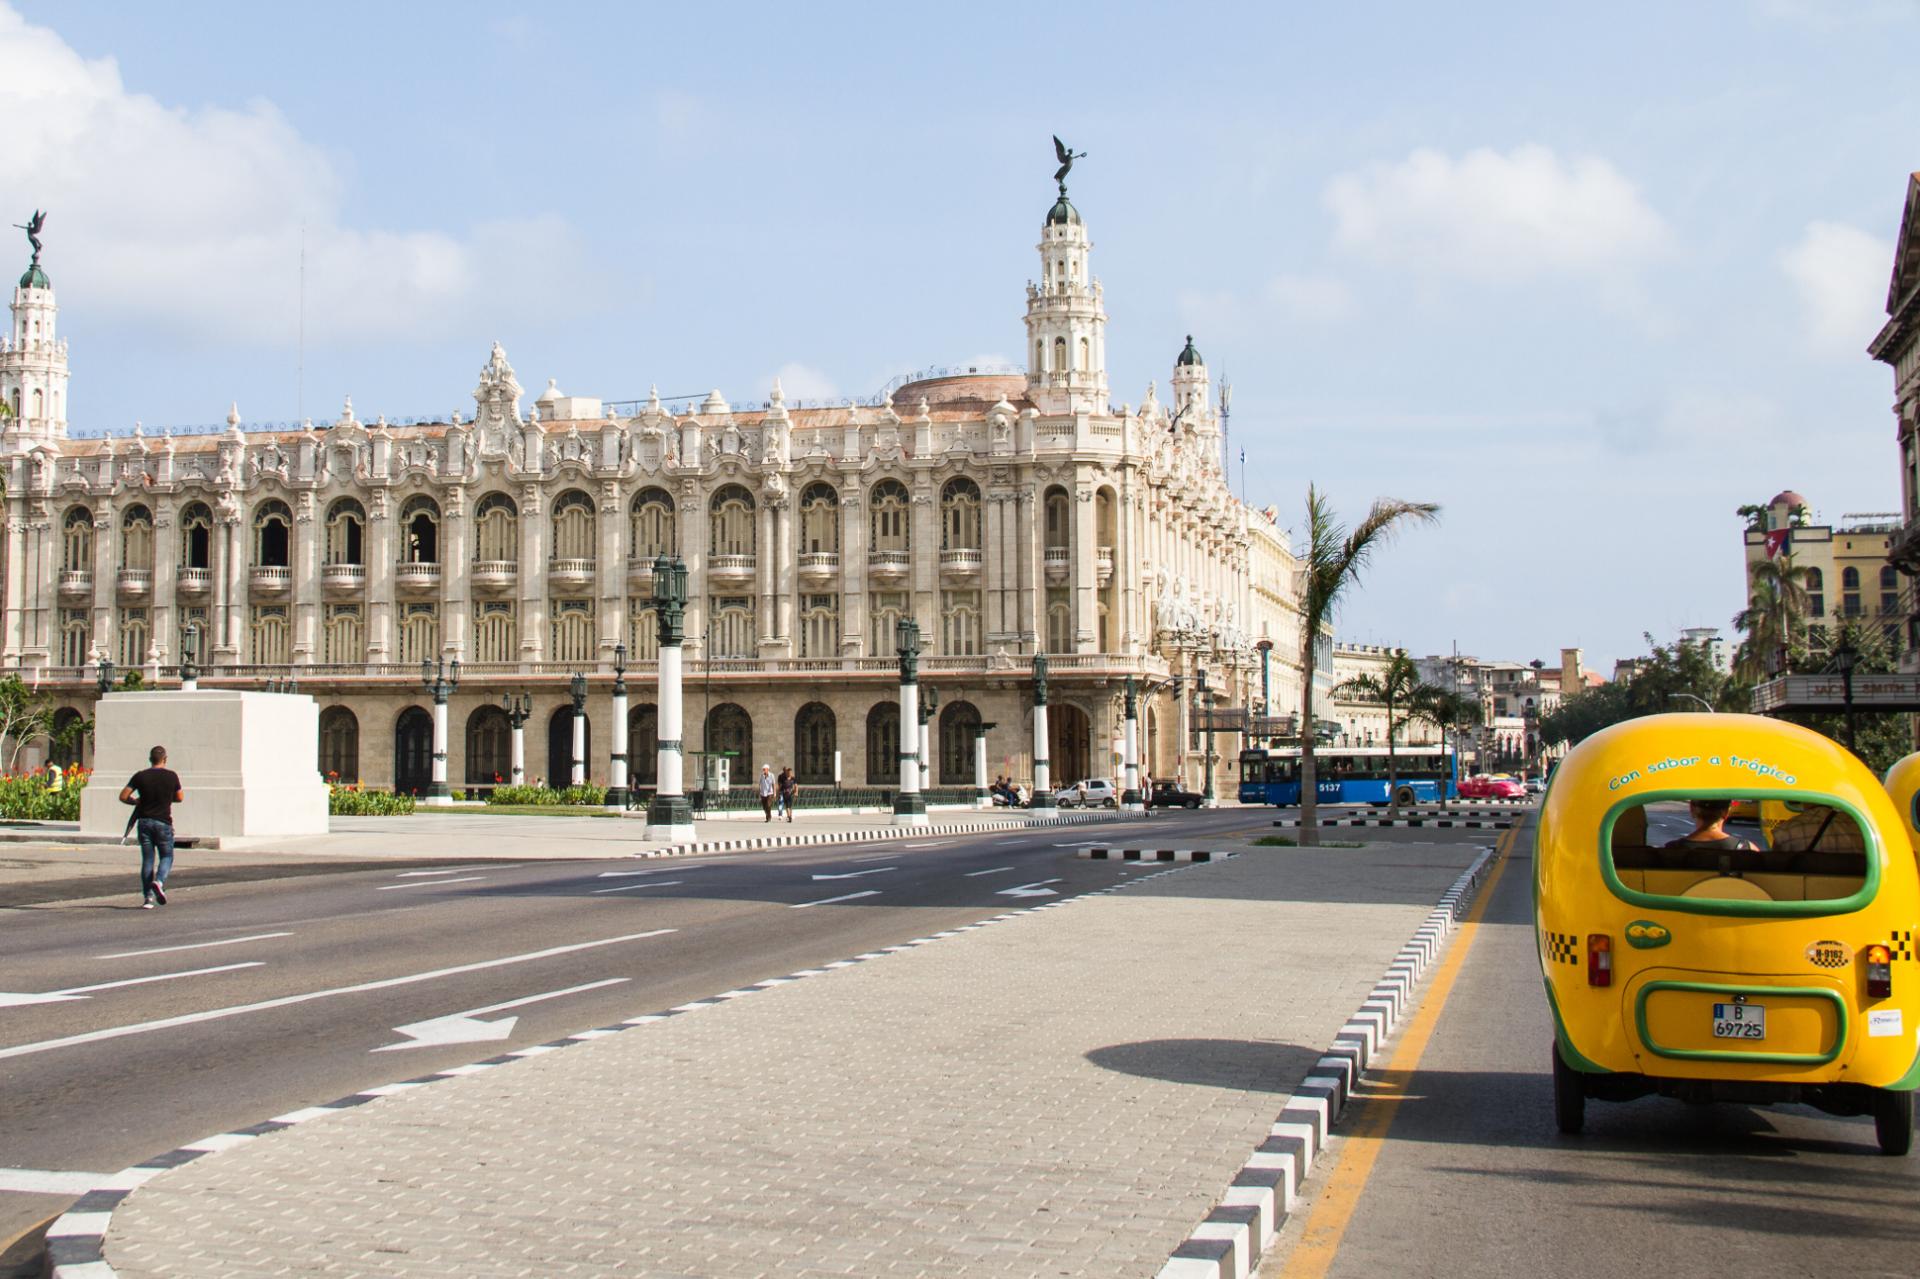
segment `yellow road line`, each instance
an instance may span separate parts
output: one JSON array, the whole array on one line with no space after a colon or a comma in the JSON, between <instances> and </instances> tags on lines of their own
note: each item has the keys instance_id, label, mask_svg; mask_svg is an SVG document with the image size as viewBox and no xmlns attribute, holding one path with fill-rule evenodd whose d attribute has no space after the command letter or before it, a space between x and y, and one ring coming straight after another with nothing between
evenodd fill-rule
<instances>
[{"instance_id":1,"label":"yellow road line","mask_svg":"<svg viewBox=\"0 0 1920 1279\"><path fill-rule=\"evenodd\" d=\"M54 1214L30 1226L0 1243L0 1258L4 1258L8 1252L16 1247L24 1240L37 1233L43 1232L64 1213L65 1209L60 1213Z\"/></svg>"},{"instance_id":2,"label":"yellow road line","mask_svg":"<svg viewBox=\"0 0 1920 1279\"><path fill-rule=\"evenodd\" d=\"M1292 1279L1318 1279L1330 1269L1397 1111L1476 936L1479 923L1507 866L1507 857L1518 828L1511 828L1503 837L1498 862L1434 978L1418 1012L1407 1025L1391 1059L1381 1069L1387 1081L1376 1081L1361 1101L1358 1123L1345 1136L1341 1157L1310 1212L1300 1240L1287 1259L1282 1273Z\"/></svg>"}]
</instances>

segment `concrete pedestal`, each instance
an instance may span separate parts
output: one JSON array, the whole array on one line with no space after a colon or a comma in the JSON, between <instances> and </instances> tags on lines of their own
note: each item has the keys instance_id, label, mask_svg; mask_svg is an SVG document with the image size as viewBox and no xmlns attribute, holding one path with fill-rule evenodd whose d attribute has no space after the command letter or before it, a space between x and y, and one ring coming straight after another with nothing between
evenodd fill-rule
<instances>
[{"instance_id":1,"label":"concrete pedestal","mask_svg":"<svg viewBox=\"0 0 1920 1279\"><path fill-rule=\"evenodd\" d=\"M132 809L118 802L119 791L133 774L148 766L149 749L158 744L168 749L168 766L180 775L187 800L173 809L176 832L180 837L225 838L325 834L328 830L328 791L318 771L318 705L311 696L223 690L116 692L99 701L95 713L95 775L82 796L81 831L92 834L121 835Z\"/></svg>"}]
</instances>

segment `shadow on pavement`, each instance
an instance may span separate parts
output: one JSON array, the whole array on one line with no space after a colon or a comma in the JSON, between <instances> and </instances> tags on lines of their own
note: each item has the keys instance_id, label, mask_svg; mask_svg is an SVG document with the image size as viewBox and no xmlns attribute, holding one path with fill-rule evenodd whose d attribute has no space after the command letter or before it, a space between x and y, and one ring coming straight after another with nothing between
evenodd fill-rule
<instances>
[{"instance_id":1,"label":"shadow on pavement","mask_svg":"<svg viewBox=\"0 0 1920 1279\"><path fill-rule=\"evenodd\" d=\"M1099 1048L1086 1053L1086 1060L1107 1070L1177 1083L1252 1092L1290 1092L1318 1058L1319 1053L1290 1043L1215 1039L1170 1039L1133 1042Z\"/></svg>"}]
</instances>

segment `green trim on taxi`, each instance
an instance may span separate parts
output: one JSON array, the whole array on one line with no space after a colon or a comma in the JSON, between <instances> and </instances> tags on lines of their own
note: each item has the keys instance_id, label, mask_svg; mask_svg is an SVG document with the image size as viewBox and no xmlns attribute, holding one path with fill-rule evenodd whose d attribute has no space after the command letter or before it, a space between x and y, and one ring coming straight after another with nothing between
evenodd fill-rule
<instances>
[{"instance_id":1,"label":"green trim on taxi","mask_svg":"<svg viewBox=\"0 0 1920 1279\"><path fill-rule=\"evenodd\" d=\"M1659 1056L1679 1060L1745 1062L1775 1065L1819 1066L1837 1060L1848 1044L1851 1028L1851 1018L1847 1003L1837 991L1821 987L1655 980L1642 984L1635 998L1635 1023L1640 1040L1649 1051ZM1647 1021L1646 1005L1651 993L1666 990L1705 994L1824 999L1833 1005L1838 1019L1838 1031L1831 1047L1824 1053L1792 1053L1671 1048L1659 1044L1652 1038Z\"/></svg>"}]
</instances>

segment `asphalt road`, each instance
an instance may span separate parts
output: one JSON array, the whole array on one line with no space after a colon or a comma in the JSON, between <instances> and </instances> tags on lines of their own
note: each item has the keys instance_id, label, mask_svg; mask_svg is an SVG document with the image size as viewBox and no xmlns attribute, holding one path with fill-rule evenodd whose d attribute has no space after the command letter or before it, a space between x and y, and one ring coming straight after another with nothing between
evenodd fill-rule
<instances>
[{"instance_id":1,"label":"asphalt road","mask_svg":"<svg viewBox=\"0 0 1920 1279\"><path fill-rule=\"evenodd\" d=\"M1342 1138L1312 1174L1308 1209L1295 1213L1261 1275L1552 1276L1910 1276L1920 1268L1920 1157L1893 1159L1878 1155L1871 1120L1833 1118L1803 1107L1692 1106L1655 1097L1625 1104L1589 1101L1584 1135L1563 1138L1553 1124L1548 1056L1552 1033L1531 929L1531 833L1523 829L1415 1069L1375 1074L1374 1090L1401 1096L1383 1141ZM1325 1223L1350 1210L1344 1231L1328 1246ZM1364 1126L1366 1104L1341 1121L1346 1134ZM1418 1011L1401 1034L1408 1039L1418 1025Z\"/></svg>"},{"instance_id":2,"label":"asphalt road","mask_svg":"<svg viewBox=\"0 0 1920 1279\"><path fill-rule=\"evenodd\" d=\"M1138 873L1138 865L1076 859L1074 845L1099 842L1190 846L1226 829L1266 833L1264 812L1227 810L1038 830L656 860L394 864L261 882L200 883L183 863L166 907L143 912L134 893L0 912L0 1245L60 1211L83 1190L82 1180L42 1174L108 1173L186 1142L384 1084L678 1004L1021 907L1106 886Z\"/></svg>"}]
</instances>

